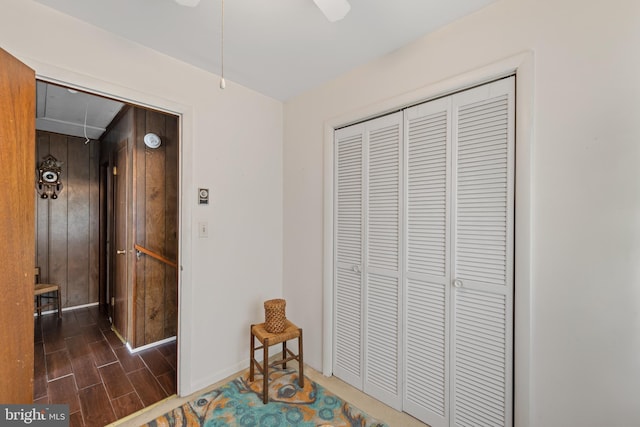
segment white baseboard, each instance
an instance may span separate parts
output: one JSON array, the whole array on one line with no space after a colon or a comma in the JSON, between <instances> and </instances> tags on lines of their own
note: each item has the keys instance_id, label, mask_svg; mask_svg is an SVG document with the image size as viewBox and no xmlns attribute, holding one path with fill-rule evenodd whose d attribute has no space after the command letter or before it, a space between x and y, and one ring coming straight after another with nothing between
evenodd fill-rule
<instances>
[{"instance_id":1,"label":"white baseboard","mask_svg":"<svg viewBox=\"0 0 640 427\"><path fill-rule=\"evenodd\" d=\"M62 308L62 312L69 311L71 311L83 308L91 307L99 305L99 302L94 302L92 303L91 303L80 305ZM48 310L46 311L42 311L42 315L49 314L57 313L57 310ZM38 314L34 312L34 316L35 318Z\"/></svg>"},{"instance_id":2,"label":"white baseboard","mask_svg":"<svg viewBox=\"0 0 640 427\"><path fill-rule=\"evenodd\" d=\"M163 344L171 342L176 341L177 337L173 336L165 339L148 344L135 348L136 349L132 348L131 347L129 342L126 343L126 347L131 355L145 350L159 346Z\"/></svg>"}]
</instances>

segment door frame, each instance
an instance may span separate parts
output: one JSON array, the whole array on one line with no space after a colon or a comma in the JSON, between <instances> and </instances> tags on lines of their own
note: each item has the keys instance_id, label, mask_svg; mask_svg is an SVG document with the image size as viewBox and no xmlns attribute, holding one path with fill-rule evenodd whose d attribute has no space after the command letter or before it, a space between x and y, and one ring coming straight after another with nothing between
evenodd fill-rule
<instances>
[{"instance_id":1,"label":"door frame","mask_svg":"<svg viewBox=\"0 0 640 427\"><path fill-rule=\"evenodd\" d=\"M189 220L192 216L192 207L194 203L189 189L193 187L193 143L193 128L194 112L192 107L160 96L139 91L110 82L62 68L30 58L22 58L20 60L36 71L35 79L75 89L100 96L178 116L179 159L178 168L178 214L179 218L178 229L178 305L177 392L178 396L184 396L193 392L189 383L191 371L186 357L181 357L191 346L191 327L193 315L185 308L192 297L191 261L192 257L190 233L186 232L190 227Z\"/></svg>"},{"instance_id":2,"label":"door frame","mask_svg":"<svg viewBox=\"0 0 640 427\"><path fill-rule=\"evenodd\" d=\"M342 127L495 80L510 75L516 75L515 136L516 145L515 162L515 193L517 197L515 205L514 313L513 402L513 424L525 427L530 426L530 389L532 382L530 360L532 334L531 327L531 304L532 226L531 209L532 205L531 172L533 136L534 88L534 52L526 51L461 74L415 90L329 119L324 124L324 164L323 179L324 183L323 242L323 375L332 376L333 357L334 281L333 277L334 243L334 132L336 128Z\"/></svg>"}]
</instances>

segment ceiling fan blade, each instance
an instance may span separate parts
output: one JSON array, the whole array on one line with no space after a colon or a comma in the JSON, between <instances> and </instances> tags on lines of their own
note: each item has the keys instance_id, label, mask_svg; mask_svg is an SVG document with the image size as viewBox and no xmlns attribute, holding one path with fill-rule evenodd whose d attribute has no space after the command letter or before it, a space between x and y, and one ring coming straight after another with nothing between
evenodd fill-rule
<instances>
[{"instance_id":1,"label":"ceiling fan blade","mask_svg":"<svg viewBox=\"0 0 640 427\"><path fill-rule=\"evenodd\" d=\"M330 22L335 22L344 18L349 11L350 11L351 7L347 0L313 0L318 7L324 14Z\"/></svg>"},{"instance_id":2,"label":"ceiling fan blade","mask_svg":"<svg viewBox=\"0 0 640 427\"><path fill-rule=\"evenodd\" d=\"M200 0L175 0L176 3L183 6L194 7L195 7L199 4Z\"/></svg>"}]
</instances>

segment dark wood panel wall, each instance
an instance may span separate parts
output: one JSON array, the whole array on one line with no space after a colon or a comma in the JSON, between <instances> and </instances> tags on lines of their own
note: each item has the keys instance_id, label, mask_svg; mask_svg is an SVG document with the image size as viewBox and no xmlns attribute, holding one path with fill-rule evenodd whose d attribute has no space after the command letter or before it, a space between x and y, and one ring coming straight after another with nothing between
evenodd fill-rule
<instances>
[{"instance_id":1,"label":"dark wood panel wall","mask_svg":"<svg viewBox=\"0 0 640 427\"><path fill-rule=\"evenodd\" d=\"M112 165L117 142L126 137L133 141L132 202L131 228L133 232L131 246L137 244L167 259L178 263L178 155L179 151L178 128L178 117L141 108L133 107L112 125L112 129L103 139L103 159ZM133 348L138 347L177 335L177 269L143 253L138 257L127 257L133 265L128 275L131 281L128 290L131 300L128 305L129 315L127 331L122 331ZM148 148L144 143L144 136L151 132L157 134L162 140L161 147L154 149ZM121 298L123 290L116 285L114 289L116 299Z\"/></svg>"},{"instance_id":2,"label":"dark wood panel wall","mask_svg":"<svg viewBox=\"0 0 640 427\"><path fill-rule=\"evenodd\" d=\"M168 259L177 263L178 253L178 122L177 117L155 111L136 109L136 134L134 151L135 199L135 236L136 243ZM136 265L135 281L136 285L136 338L135 347L144 345L177 335L177 269L147 255L142 255ZM161 146L155 149L148 148L144 143L144 135L151 132L157 134L162 140Z\"/></svg>"},{"instance_id":3,"label":"dark wood panel wall","mask_svg":"<svg viewBox=\"0 0 640 427\"><path fill-rule=\"evenodd\" d=\"M36 165L34 165L34 188L33 193L36 200L36 265L41 268L41 281L60 284L64 308L99 302L99 153L98 142L94 140L84 145L84 138L71 137L37 130L36 137ZM62 163L62 180L64 188L57 199L41 199L35 189L35 168L49 153Z\"/></svg>"},{"instance_id":4,"label":"dark wood panel wall","mask_svg":"<svg viewBox=\"0 0 640 427\"><path fill-rule=\"evenodd\" d=\"M117 162L117 155L118 147L126 145L127 160L131 165L120 165L119 179L131 181L125 183L127 193L131 195L133 187L133 180L124 172L132 170L132 155L130 147L134 138L135 128L134 122L135 114L135 108L125 107L114 120L101 139L101 164L106 174L103 184L103 190L106 195L102 215L106 217L106 223L102 229L102 233L107 237L103 245L106 271L102 274L102 279L108 290L108 302L115 329L129 342L132 342L133 334L133 315L132 310L133 302L133 273L131 265L133 261L132 255L133 241L132 226L125 230L126 248L117 248L116 245L114 216L115 212L114 200L116 187L113 169ZM126 262L125 280L116 280L116 253L117 249L127 249ZM132 224L133 212L132 205L127 210L125 223ZM127 205L131 205L130 199L126 201Z\"/></svg>"}]
</instances>

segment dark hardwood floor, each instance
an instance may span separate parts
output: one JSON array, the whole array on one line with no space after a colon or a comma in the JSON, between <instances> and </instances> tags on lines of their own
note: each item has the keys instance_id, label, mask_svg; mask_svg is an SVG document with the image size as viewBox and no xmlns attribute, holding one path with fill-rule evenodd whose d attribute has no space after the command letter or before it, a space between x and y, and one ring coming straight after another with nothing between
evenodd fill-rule
<instances>
[{"instance_id":1,"label":"dark hardwood floor","mask_svg":"<svg viewBox=\"0 0 640 427\"><path fill-rule=\"evenodd\" d=\"M177 350L175 341L136 353L131 354L112 330L108 320L96 307L63 312L62 319L58 320L54 313L35 318L34 403L49 404L69 404L70 426L104 426L176 393L176 374Z\"/></svg>"}]
</instances>

